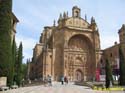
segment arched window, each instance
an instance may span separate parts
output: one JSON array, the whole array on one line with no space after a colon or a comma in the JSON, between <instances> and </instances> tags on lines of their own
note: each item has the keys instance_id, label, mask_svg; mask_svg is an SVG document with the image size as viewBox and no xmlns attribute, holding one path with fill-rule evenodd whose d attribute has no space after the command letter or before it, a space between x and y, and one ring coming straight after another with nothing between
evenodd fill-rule
<instances>
[{"instance_id":1,"label":"arched window","mask_svg":"<svg viewBox=\"0 0 125 93\"><path fill-rule=\"evenodd\" d=\"M75 13L77 18L78 16L79 18L79 12L77 11Z\"/></svg>"}]
</instances>

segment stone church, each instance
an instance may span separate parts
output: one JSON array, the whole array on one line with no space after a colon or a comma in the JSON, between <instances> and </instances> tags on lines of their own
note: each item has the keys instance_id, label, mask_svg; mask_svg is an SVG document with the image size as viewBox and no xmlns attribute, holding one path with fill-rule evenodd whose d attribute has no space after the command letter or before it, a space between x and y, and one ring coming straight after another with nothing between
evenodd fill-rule
<instances>
[{"instance_id":1,"label":"stone church","mask_svg":"<svg viewBox=\"0 0 125 93\"><path fill-rule=\"evenodd\" d=\"M34 49L33 52L33 56L32 61L30 65L30 79L35 79L44 78L48 76L46 75L50 75L52 76L54 80L59 81L62 76L66 76L68 77L70 81L84 81L93 80L96 75L96 70L99 66L97 65L104 60L104 56L102 59L103 53L103 52L100 48L100 38L98 28L95 20L92 16L90 24L87 20L86 15L84 19L81 16L81 9L76 6L75 5L72 9L72 17L68 16L68 13L64 13L60 15L57 26L55 23L55 20L53 26L45 26L43 32L42 32L40 37L39 44L36 44Z\"/></svg>"}]
</instances>

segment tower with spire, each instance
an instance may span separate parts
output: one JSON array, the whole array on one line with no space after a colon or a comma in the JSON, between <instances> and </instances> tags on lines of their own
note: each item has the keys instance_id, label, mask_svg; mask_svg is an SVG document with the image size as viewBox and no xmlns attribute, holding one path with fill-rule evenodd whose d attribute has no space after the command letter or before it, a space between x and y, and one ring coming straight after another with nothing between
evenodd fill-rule
<instances>
[{"instance_id":1,"label":"tower with spire","mask_svg":"<svg viewBox=\"0 0 125 93\"><path fill-rule=\"evenodd\" d=\"M120 43L125 43L125 24L123 24L121 28L120 28L118 33L119 35L119 39Z\"/></svg>"},{"instance_id":2,"label":"tower with spire","mask_svg":"<svg viewBox=\"0 0 125 93\"><path fill-rule=\"evenodd\" d=\"M81 16L81 12L80 8L79 8L76 6L75 5L72 9L72 17L75 17L80 18Z\"/></svg>"}]
</instances>

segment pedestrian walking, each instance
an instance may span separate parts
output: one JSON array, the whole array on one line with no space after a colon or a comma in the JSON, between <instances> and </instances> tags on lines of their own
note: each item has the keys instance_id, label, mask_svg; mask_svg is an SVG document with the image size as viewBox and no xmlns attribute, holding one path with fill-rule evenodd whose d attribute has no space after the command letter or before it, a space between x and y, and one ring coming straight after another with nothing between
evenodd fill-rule
<instances>
[{"instance_id":1,"label":"pedestrian walking","mask_svg":"<svg viewBox=\"0 0 125 93\"><path fill-rule=\"evenodd\" d=\"M45 88L47 85L47 79L48 78L44 77L44 81L43 81Z\"/></svg>"},{"instance_id":2,"label":"pedestrian walking","mask_svg":"<svg viewBox=\"0 0 125 93\"><path fill-rule=\"evenodd\" d=\"M51 86L52 86L52 77L48 75L48 85Z\"/></svg>"},{"instance_id":3,"label":"pedestrian walking","mask_svg":"<svg viewBox=\"0 0 125 93\"><path fill-rule=\"evenodd\" d=\"M62 86L64 83L64 77L62 75L61 80Z\"/></svg>"},{"instance_id":4,"label":"pedestrian walking","mask_svg":"<svg viewBox=\"0 0 125 93\"><path fill-rule=\"evenodd\" d=\"M68 84L68 79L65 75L64 80L65 84Z\"/></svg>"},{"instance_id":5,"label":"pedestrian walking","mask_svg":"<svg viewBox=\"0 0 125 93\"><path fill-rule=\"evenodd\" d=\"M22 87L24 87L24 79L22 79ZM14 85L15 85L15 84L14 83Z\"/></svg>"}]
</instances>

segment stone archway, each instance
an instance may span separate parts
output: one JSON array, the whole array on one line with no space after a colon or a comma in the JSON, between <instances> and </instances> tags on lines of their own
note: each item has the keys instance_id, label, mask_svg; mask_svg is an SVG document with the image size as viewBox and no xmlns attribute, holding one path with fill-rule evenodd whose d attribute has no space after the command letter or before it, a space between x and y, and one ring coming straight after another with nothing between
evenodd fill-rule
<instances>
[{"instance_id":1,"label":"stone archway","mask_svg":"<svg viewBox=\"0 0 125 93\"><path fill-rule=\"evenodd\" d=\"M83 74L81 70L79 69L78 68L75 72L75 81L78 81L79 82L83 80Z\"/></svg>"},{"instance_id":2,"label":"stone archway","mask_svg":"<svg viewBox=\"0 0 125 93\"><path fill-rule=\"evenodd\" d=\"M68 48L77 49L81 49L85 50L88 49L92 49L93 47L93 45L90 39L90 37L89 39L86 35L80 34L76 34L70 37L69 38L67 44L68 44Z\"/></svg>"},{"instance_id":3,"label":"stone archway","mask_svg":"<svg viewBox=\"0 0 125 93\"><path fill-rule=\"evenodd\" d=\"M64 59L68 61L66 61L68 65L67 64L68 69L67 67L68 74L71 78L71 80L76 81L80 81L85 80L89 77L87 77L89 73L90 75L90 69L87 68L92 64L91 60L92 62L92 54L93 56L92 51L93 47L91 41L85 36L81 34L77 34L79 35L75 35L71 37L68 41L68 48L67 48L65 53L67 56L68 57Z\"/></svg>"}]
</instances>

